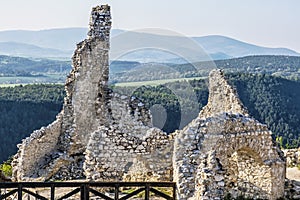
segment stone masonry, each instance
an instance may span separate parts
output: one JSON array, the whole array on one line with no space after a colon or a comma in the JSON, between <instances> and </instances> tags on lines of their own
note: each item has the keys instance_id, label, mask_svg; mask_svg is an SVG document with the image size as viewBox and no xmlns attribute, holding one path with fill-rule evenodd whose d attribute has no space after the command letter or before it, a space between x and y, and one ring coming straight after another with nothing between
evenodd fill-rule
<instances>
[{"instance_id":1,"label":"stone masonry","mask_svg":"<svg viewBox=\"0 0 300 200\"><path fill-rule=\"evenodd\" d=\"M19 145L19 150L13 161L13 179L17 181L84 179L93 180L158 180L172 180L172 164L173 138L159 129L152 127L150 114L142 102L133 97L122 96L114 93L108 89L109 63L108 53L109 49L109 34L111 26L110 7L103 4L92 9L90 21L90 28L87 39L77 45L73 58L73 68L67 78L65 86L66 94L64 101L63 111L57 116L57 120L48 126L34 132Z\"/></svg>"},{"instance_id":2,"label":"stone masonry","mask_svg":"<svg viewBox=\"0 0 300 200\"><path fill-rule=\"evenodd\" d=\"M267 127L249 116L249 114L240 101L236 92L227 82L221 70L213 70L209 76L209 95L208 104L203 108L198 117L194 120L175 136L175 140L173 164L174 172L174 179L178 184L179 195L180 199L222 199L229 194L233 197L243 196L251 198L276 199L283 196L284 192L285 168L285 162L283 154L273 141L270 132Z\"/></svg>"},{"instance_id":3,"label":"stone masonry","mask_svg":"<svg viewBox=\"0 0 300 200\"><path fill-rule=\"evenodd\" d=\"M67 78L65 86L66 96L64 100L63 111L58 115L57 120L45 128L35 131L30 137L23 140L21 145L19 145L19 150L12 164L14 167L13 178L18 181L28 181L34 179L46 180L59 178L66 179L76 179L84 177L83 171L84 153L91 133L97 129L98 125L106 122L107 116L101 114L110 107L107 103L108 93L107 85L108 77L108 63L109 39L107 33L109 33L111 27L110 6L96 6L91 12L89 38L78 44L73 57L73 68ZM99 29L102 30L100 35Z\"/></svg>"},{"instance_id":4,"label":"stone masonry","mask_svg":"<svg viewBox=\"0 0 300 200\"><path fill-rule=\"evenodd\" d=\"M13 181L39 181L81 179L93 181L176 181L178 189L178 199L222 199L229 194L234 197L241 195L254 198L275 199L284 196L285 163L282 153L272 140L271 133L266 126L251 118L239 99L237 93L227 82L221 70L215 70L210 73L209 80L210 84L209 89L210 94L208 103L194 120L182 130L169 135L151 125L151 115L142 102L137 98L120 95L108 89L109 65L109 35L111 27L110 7L106 4L92 9L87 39L78 44L73 57L73 68L66 80L65 88L66 92L63 109L52 124L33 132L30 137L24 139L18 146L19 150L13 159Z\"/></svg>"},{"instance_id":5,"label":"stone masonry","mask_svg":"<svg viewBox=\"0 0 300 200\"><path fill-rule=\"evenodd\" d=\"M284 149L283 151L286 158L286 161L287 167L296 167L300 166L300 148L296 149Z\"/></svg>"}]
</instances>

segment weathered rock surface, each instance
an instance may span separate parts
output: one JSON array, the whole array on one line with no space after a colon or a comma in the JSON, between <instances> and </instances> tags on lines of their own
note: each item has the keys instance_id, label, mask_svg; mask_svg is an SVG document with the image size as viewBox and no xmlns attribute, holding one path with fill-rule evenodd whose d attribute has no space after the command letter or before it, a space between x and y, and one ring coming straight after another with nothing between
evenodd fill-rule
<instances>
[{"instance_id":1,"label":"weathered rock surface","mask_svg":"<svg viewBox=\"0 0 300 200\"><path fill-rule=\"evenodd\" d=\"M296 167L300 165L300 148L296 149L284 149L283 151L286 158L286 161L287 167Z\"/></svg>"},{"instance_id":2,"label":"weathered rock surface","mask_svg":"<svg viewBox=\"0 0 300 200\"><path fill-rule=\"evenodd\" d=\"M99 125L106 123L109 118L107 117L109 108L108 100L109 98L109 90L107 89L108 73L108 69L109 33L111 26L110 7L106 5L94 7L91 14L89 37L85 40L77 45L73 58L73 68L67 78L65 86L66 96L64 100L63 111L58 115L57 120L45 128L35 131L30 137L25 139L19 147L19 150L13 162L13 178L18 181L34 180L38 179L42 180L57 179L73 179L84 178L83 170L84 154L87 144L92 132L96 130Z\"/></svg>"},{"instance_id":3,"label":"weathered rock surface","mask_svg":"<svg viewBox=\"0 0 300 200\"><path fill-rule=\"evenodd\" d=\"M285 184L285 198L288 199L300 199L300 182L298 181L286 179Z\"/></svg>"},{"instance_id":4,"label":"weathered rock surface","mask_svg":"<svg viewBox=\"0 0 300 200\"><path fill-rule=\"evenodd\" d=\"M85 172L87 179L104 181L109 180L122 181L120 180L133 181L155 181L172 180L172 164L173 140L172 136L167 135L158 128L151 127L148 120L149 116L146 110L138 102L134 97L129 98L124 96L120 96L114 93L113 97L114 101L111 101L111 111L113 117L108 125L99 126L97 130L93 132L89 141L85 156L86 160L84 164ZM127 104L128 101L135 101L137 102L129 105L136 105L134 109Z\"/></svg>"},{"instance_id":5,"label":"weathered rock surface","mask_svg":"<svg viewBox=\"0 0 300 200\"><path fill-rule=\"evenodd\" d=\"M271 135L266 126L251 118L246 110L240 101L236 92L227 82L221 70L215 70L210 73L209 80L209 97L208 104L203 108L198 117L177 134L175 138L174 155L174 179L178 184L179 195L180 199L187 199L191 198L204 199L222 199L228 194L234 197L242 195L246 197L269 199L276 199L284 196L285 164L283 154L273 141Z\"/></svg>"}]
</instances>

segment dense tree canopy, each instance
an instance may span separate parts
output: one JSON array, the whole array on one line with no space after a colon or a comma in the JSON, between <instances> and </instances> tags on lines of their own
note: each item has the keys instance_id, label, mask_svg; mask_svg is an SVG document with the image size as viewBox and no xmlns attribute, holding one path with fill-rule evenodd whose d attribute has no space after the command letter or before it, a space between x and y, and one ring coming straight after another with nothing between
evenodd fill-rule
<instances>
[{"instance_id":1,"label":"dense tree canopy","mask_svg":"<svg viewBox=\"0 0 300 200\"><path fill-rule=\"evenodd\" d=\"M287 148L298 147L300 144L300 126L299 128L300 120L300 82L285 79L277 77L277 78L271 76L259 74L254 75L241 73L240 74L230 75L229 76L230 81L236 86L241 99L246 107L247 107L251 115L261 122L266 123L273 133L277 138L282 137L282 146Z\"/></svg>"},{"instance_id":2,"label":"dense tree canopy","mask_svg":"<svg viewBox=\"0 0 300 200\"><path fill-rule=\"evenodd\" d=\"M62 85L28 85L24 86L20 85L15 87L8 87L0 88L0 136L1 140L0 151L0 162L6 159L15 153L17 149L16 145L22 141L20 140L26 137L34 130L38 129L42 126L45 126L53 121L57 113L61 110L64 93Z\"/></svg>"}]
</instances>

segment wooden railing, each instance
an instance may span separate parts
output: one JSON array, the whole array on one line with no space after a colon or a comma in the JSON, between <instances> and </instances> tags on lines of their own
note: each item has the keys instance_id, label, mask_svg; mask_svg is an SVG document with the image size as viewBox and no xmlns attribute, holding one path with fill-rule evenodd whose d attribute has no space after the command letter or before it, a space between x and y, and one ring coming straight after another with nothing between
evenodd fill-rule
<instances>
[{"instance_id":1,"label":"wooden railing","mask_svg":"<svg viewBox=\"0 0 300 200\"><path fill-rule=\"evenodd\" d=\"M0 183L0 200L17 199L15 200L29 199L33 197L32 199L48 200L61 200L70 198L75 199L87 200L92 199L119 200L125 200L135 196L139 194L140 198L147 200L153 197L161 197L164 199L175 200L176 192L176 184L173 182L19 182L17 183ZM71 191L65 191L71 189Z\"/></svg>"}]
</instances>

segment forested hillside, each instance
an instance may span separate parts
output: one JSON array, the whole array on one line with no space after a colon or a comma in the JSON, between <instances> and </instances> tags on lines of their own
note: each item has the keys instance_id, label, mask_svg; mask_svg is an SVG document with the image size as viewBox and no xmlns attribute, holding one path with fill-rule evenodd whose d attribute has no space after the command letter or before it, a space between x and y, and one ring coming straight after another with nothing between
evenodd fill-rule
<instances>
[{"instance_id":1,"label":"forested hillside","mask_svg":"<svg viewBox=\"0 0 300 200\"><path fill-rule=\"evenodd\" d=\"M241 74L230 75L228 76L231 83L236 86L239 95L242 101L247 108L251 115L261 122L266 123L276 137L280 140L281 146L288 148L300 147L300 126L299 128L300 121L300 81L293 81L277 77L271 77L273 76L258 74L255 75L239 73Z\"/></svg>"},{"instance_id":2,"label":"forested hillside","mask_svg":"<svg viewBox=\"0 0 300 200\"><path fill-rule=\"evenodd\" d=\"M253 74L240 74L227 74L230 82L235 85L242 101L249 111L251 115L261 122L266 123L283 147L298 147L300 143L299 135L300 131L300 82L267 75ZM28 85L23 86L0 88L0 136L1 140L0 151L0 162L5 160L16 152L16 144L20 143L22 138L28 136L32 131L48 124L54 120L57 113L61 110L62 106L64 93L62 85ZM154 86L142 86L136 89L133 95L143 99L147 107L153 110L155 124L170 133L179 128L186 124L196 117L194 110L195 104L200 110L207 102L208 94L207 83L206 79L189 81L199 102L192 102L189 96L185 96L183 101L178 99L177 95L186 90L186 85L179 82L168 83L164 85ZM126 88L113 87L115 91L125 91L130 89ZM155 109L155 105L160 105L159 109ZM167 119L162 119L165 114ZM163 125L160 121L166 121Z\"/></svg>"},{"instance_id":3,"label":"forested hillside","mask_svg":"<svg viewBox=\"0 0 300 200\"><path fill-rule=\"evenodd\" d=\"M0 163L15 153L17 149L16 146L22 139L26 137L34 130L38 129L42 126L46 126L54 120L57 113L61 110L64 94L62 85L28 85L24 86L0 88L0 139L1 143L0 148Z\"/></svg>"},{"instance_id":4,"label":"forested hillside","mask_svg":"<svg viewBox=\"0 0 300 200\"><path fill-rule=\"evenodd\" d=\"M281 56L265 55L263 56L250 56L232 59L226 60L221 60L215 61L217 66L221 69L225 69L228 71L232 72L255 73L265 74L284 77L290 79L300 79L300 57L292 56Z\"/></svg>"},{"instance_id":5,"label":"forested hillside","mask_svg":"<svg viewBox=\"0 0 300 200\"><path fill-rule=\"evenodd\" d=\"M196 63L176 64L145 63L126 63L126 68L118 68L118 70L114 70L115 63L113 61L110 69L115 71L110 76L110 80L115 83L120 82L130 82L145 81L167 79L187 78L194 77L206 77L212 69L217 68L225 70L228 73L238 73L236 72L265 74L283 77L289 79L295 80L300 79L300 57L292 56L282 56L264 55L262 56L249 56L238 58L201 62ZM121 65L121 62L117 63Z\"/></svg>"},{"instance_id":6,"label":"forested hillside","mask_svg":"<svg viewBox=\"0 0 300 200\"><path fill-rule=\"evenodd\" d=\"M31 75L31 76L48 73L65 73L70 71L71 66L69 61L63 61L44 59L32 59L20 57L15 57L0 55L0 75L3 76L24 76Z\"/></svg>"},{"instance_id":7,"label":"forested hillside","mask_svg":"<svg viewBox=\"0 0 300 200\"><path fill-rule=\"evenodd\" d=\"M212 64L212 61L204 62L194 63L194 67L192 64L172 65L172 69L173 68L181 73L181 76L191 77L200 76L207 76L210 70L214 67L225 70L228 73L234 73L238 72L247 73L251 73L266 74L270 75L279 76L290 79L300 79L300 57L292 56L285 56L263 55L260 56L249 56L237 58L221 60L215 60ZM195 65L199 70L194 70ZM206 71L208 65L210 68Z\"/></svg>"},{"instance_id":8,"label":"forested hillside","mask_svg":"<svg viewBox=\"0 0 300 200\"><path fill-rule=\"evenodd\" d=\"M267 124L282 147L289 148L299 147L300 143L300 82L267 75L238 73L239 74L227 74L230 83L235 86L242 101L247 108L251 116L252 116L261 122ZM157 104L161 104L167 110L168 116L164 129L165 131L170 132L179 127L179 121L185 119L187 123L196 117L196 116L191 115L192 111L188 108L186 110L182 109L171 91L165 88L165 86L158 86L154 87L142 87L137 90L135 94L146 101L149 108L150 106ZM195 80L190 82L190 83L196 92L200 110L207 102L208 92L206 80ZM180 90L180 84L176 82L171 84L177 84L177 90Z\"/></svg>"}]
</instances>

